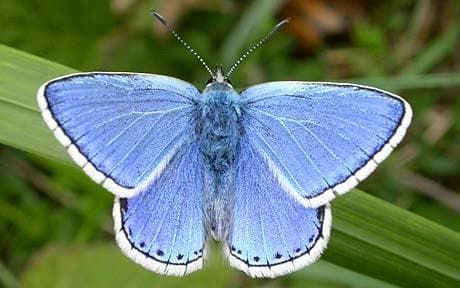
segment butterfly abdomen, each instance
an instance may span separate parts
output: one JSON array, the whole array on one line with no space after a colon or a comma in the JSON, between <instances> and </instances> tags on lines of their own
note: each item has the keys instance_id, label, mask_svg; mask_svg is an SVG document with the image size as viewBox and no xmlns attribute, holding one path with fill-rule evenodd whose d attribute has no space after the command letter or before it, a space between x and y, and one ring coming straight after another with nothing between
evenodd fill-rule
<instances>
[{"instance_id":1,"label":"butterfly abdomen","mask_svg":"<svg viewBox=\"0 0 460 288\"><path fill-rule=\"evenodd\" d=\"M199 108L197 125L196 130L201 152L206 169L205 182L205 215L207 224L211 233L215 239L220 240L224 239L228 231L228 226L233 196L233 170L234 163L237 153L240 135L239 110L237 98L238 94L230 87L223 83L214 83L203 92L203 100Z\"/></svg>"}]
</instances>

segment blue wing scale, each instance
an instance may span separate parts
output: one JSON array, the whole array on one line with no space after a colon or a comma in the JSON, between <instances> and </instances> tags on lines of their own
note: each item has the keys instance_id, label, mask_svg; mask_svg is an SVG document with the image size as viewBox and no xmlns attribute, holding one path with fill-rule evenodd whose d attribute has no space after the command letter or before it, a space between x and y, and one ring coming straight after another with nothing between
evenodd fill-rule
<instances>
[{"instance_id":1,"label":"blue wing scale","mask_svg":"<svg viewBox=\"0 0 460 288\"><path fill-rule=\"evenodd\" d=\"M247 141L243 139L240 149L241 153L237 161L237 168L235 178L235 196L231 227L225 251L231 265L253 277L274 277L286 274L302 268L317 260L326 247L330 232L331 222L331 216L329 204L316 208L306 208L288 195L276 181L265 160L261 156Z\"/></svg>"},{"instance_id":2,"label":"blue wing scale","mask_svg":"<svg viewBox=\"0 0 460 288\"><path fill-rule=\"evenodd\" d=\"M160 176L143 191L130 198L117 198L113 210L117 243L125 254L135 262L157 273L171 275L182 276L202 268L205 246L205 234L202 211L202 196L203 174L201 161L196 144L188 144L182 147L165 169L164 173Z\"/></svg>"},{"instance_id":3,"label":"blue wing scale","mask_svg":"<svg viewBox=\"0 0 460 288\"><path fill-rule=\"evenodd\" d=\"M156 75L129 73L80 73L49 81L40 88L37 96L43 117L58 139L67 149L73 160L94 180L118 196L129 197L139 192L158 176L180 147L191 136L193 129L192 113L199 93L195 87L188 83L171 77Z\"/></svg>"},{"instance_id":4,"label":"blue wing scale","mask_svg":"<svg viewBox=\"0 0 460 288\"><path fill-rule=\"evenodd\" d=\"M251 87L241 93L244 110L242 124L250 142L266 160L272 172L281 186L301 203L308 207L320 207L339 195L348 192L371 173L389 154L402 139L411 120L412 112L408 103L401 98L388 92L364 86L334 83L304 82L270 82Z\"/></svg>"}]
</instances>

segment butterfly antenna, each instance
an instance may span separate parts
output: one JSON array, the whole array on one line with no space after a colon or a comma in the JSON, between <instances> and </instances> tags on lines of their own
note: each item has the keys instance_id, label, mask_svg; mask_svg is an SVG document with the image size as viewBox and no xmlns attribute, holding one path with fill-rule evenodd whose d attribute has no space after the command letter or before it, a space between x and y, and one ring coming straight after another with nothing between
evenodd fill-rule
<instances>
[{"instance_id":1,"label":"butterfly antenna","mask_svg":"<svg viewBox=\"0 0 460 288\"><path fill-rule=\"evenodd\" d=\"M241 62L253 52L262 45L275 33L283 26L289 22L290 20L291 19L287 18L275 25L273 29L263 38L257 43L254 45L241 56L233 65L225 76L227 79L234 70L238 67Z\"/></svg>"},{"instance_id":2,"label":"butterfly antenna","mask_svg":"<svg viewBox=\"0 0 460 288\"><path fill-rule=\"evenodd\" d=\"M183 45L190 53L194 55L205 68L214 79L214 75L212 71L204 60L187 42L181 38L178 34L166 20L166 19L153 9L152 14L152 15L167 28L174 37Z\"/></svg>"}]
</instances>

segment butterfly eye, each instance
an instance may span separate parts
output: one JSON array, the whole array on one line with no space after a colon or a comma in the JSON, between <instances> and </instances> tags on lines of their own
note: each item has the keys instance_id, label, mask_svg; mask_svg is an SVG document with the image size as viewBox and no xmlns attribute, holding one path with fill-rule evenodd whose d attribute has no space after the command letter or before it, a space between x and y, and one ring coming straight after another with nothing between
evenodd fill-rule
<instances>
[{"instance_id":1,"label":"butterfly eye","mask_svg":"<svg viewBox=\"0 0 460 288\"><path fill-rule=\"evenodd\" d=\"M207 85L215 81L214 78L210 78L206 83L206 85Z\"/></svg>"},{"instance_id":2,"label":"butterfly eye","mask_svg":"<svg viewBox=\"0 0 460 288\"><path fill-rule=\"evenodd\" d=\"M233 86L233 85L230 79L229 78L225 78L225 82L226 82L231 85Z\"/></svg>"}]
</instances>

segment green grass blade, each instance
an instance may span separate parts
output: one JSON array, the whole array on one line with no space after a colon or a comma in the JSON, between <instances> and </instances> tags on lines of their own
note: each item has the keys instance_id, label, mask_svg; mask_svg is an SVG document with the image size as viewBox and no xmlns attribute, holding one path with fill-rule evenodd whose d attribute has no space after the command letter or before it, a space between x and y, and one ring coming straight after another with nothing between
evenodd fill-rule
<instances>
[{"instance_id":1,"label":"green grass blade","mask_svg":"<svg viewBox=\"0 0 460 288\"><path fill-rule=\"evenodd\" d=\"M460 234L359 191L355 190L333 202L333 229L329 247L323 259L329 262L385 282L406 287L460 287ZM67 163L70 163L63 150L41 120L35 102L35 93L42 82L56 76L72 72L73 70L15 50L0 45L0 143Z\"/></svg>"},{"instance_id":2,"label":"green grass blade","mask_svg":"<svg viewBox=\"0 0 460 288\"><path fill-rule=\"evenodd\" d=\"M45 82L51 78L61 75L75 72L77 71L67 67L29 54L0 45L0 101L7 102L31 110L39 111L37 106L35 97L31 97L40 84ZM32 84L36 86L31 87Z\"/></svg>"},{"instance_id":3,"label":"green grass blade","mask_svg":"<svg viewBox=\"0 0 460 288\"><path fill-rule=\"evenodd\" d=\"M460 234L451 230L355 189L353 192L339 198L333 202L333 231L330 243L331 248L327 252L324 259L334 263L379 279L386 279L392 283L407 287L452 287L460 285L460 272L458 268L460 264Z\"/></svg>"},{"instance_id":4,"label":"green grass blade","mask_svg":"<svg viewBox=\"0 0 460 288\"><path fill-rule=\"evenodd\" d=\"M20 286L18 281L15 277L8 269L4 264L3 262L0 262L0 285L1 287L12 288L19 288Z\"/></svg>"},{"instance_id":5,"label":"green grass blade","mask_svg":"<svg viewBox=\"0 0 460 288\"><path fill-rule=\"evenodd\" d=\"M142 287L207 287L211 282L213 287L231 287L235 272L229 269L224 269L221 261L216 261L215 256L211 257L209 268L201 273L195 273L185 278L162 276L152 273L133 263L119 251L115 245L100 244L93 246L53 247L37 255L29 270L23 274L21 281L24 288L44 287L51 288L77 288L86 287L90 288L117 287L129 288Z\"/></svg>"},{"instance_id":6,"label":"green grass blade","mask_svg":"<svg viewBox=\"0 0 460 288\"><path fill-rule=\"evenodd\" d=\"M71 163L65 156L65 150L57 145L50 135L49 130L43 124L36 101L35 93L40 85L51 78L77 71L53 62L1 45L0 46L0 143L50 158Z\"/></svg>"},{"instance_id":7,"label":"green grass blade","mask_svg":"<svg viewBox=\"0 0 460 288\"><path fill-rule=\"evenodd\" d=\"M68 246L54 247L38 253L30 268L23 274L22 283L24 288L44 287L51 288L64 287L68 288L77 287L126 287L208 287L211 282L213 287L260 287L263 280L249 279L226 265L217 249L213 249L210 257L204 270L184 278L168 277L153 274L137 265L132 264L130 260L122 255L116 246L105 244L90 246ZM294 283L301 283L300 287L338 287L371 288L394 288L396 287L383 282L357 273L330 263L320 260L308 269L306 273L296 272L290 278L284 277L274 280L277 284L272 284L273 287L296 287ZM94 270L95 266L100 268ZM50 274L49 271L56 271Z\"/></svg>"},{"instance_id":8,"label":"green grass blade","mask_svg":"<svg viewBox=\"0 0 460 288\"><path fill-rule=\"evenodd\" d=\"M297 287L312 287L305 284L312 281L316 281L324 283L335 284L328 286L319 285L319 287L344 287L367 288L394 288L399 286L393 285L362 274L357 273L327 261L323 260L319 260L307 269L295 273L290 276L294 279L293 283L298 283Z\"/></svg>"},{"instance_id":9,"label":"green grass blade","mask_svg":"<svg viewBox=\"0 0 460 288\"><path fill-rule=\"evenodd\" d=\"M436 73L438 74L420 75L407 75L392 77L375 77L363 79L340 80L340 82L353 83L374 86L378 87L382 89L386 89L394 91L398 90L415 89L430 89L435 88L460 87L460 73Z\"/></svg>"},{"instance_id":10,"label":"green grass blade","mask_svg":"<svg viewBox=\"0 0 460 288\"><path fill-rule=\"evenodd\" d=\"M219 59L222 59L224 67L228 69L230 65L234 64L235 59L238 59L243 50L249 49L249 47L256 43L248 43L249 39L254 36L254 31L260 31L260 26L266 22L265 19L272 19L272 16L282 1L278 0L261 0L252 2L251 6L247 8L237 24L226 39L221 49Z\"/></svg>"},{"instance_id":11,"label":"green grass blade","mask_svg":"<svg viewBox=\"0 0 460 288\"><path fill-rule=\"evenodd\" d=\"M401 72L402 75L409 74L418 74L426 72L430 70L437 64L454 53L454 49L457 47L460 40L460 25L452 25L449 29L442 34L439 38L433 41L434 43L429 46L423 50L419 54L411 64L404 68Z\"/></svg>"}]
</instances>

